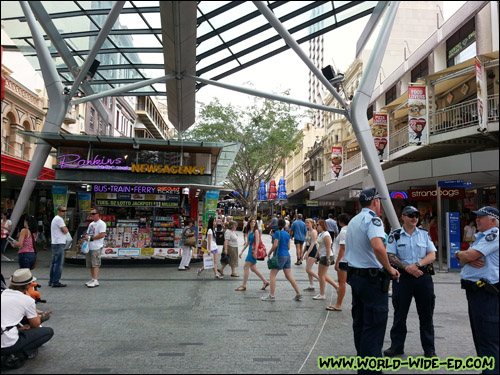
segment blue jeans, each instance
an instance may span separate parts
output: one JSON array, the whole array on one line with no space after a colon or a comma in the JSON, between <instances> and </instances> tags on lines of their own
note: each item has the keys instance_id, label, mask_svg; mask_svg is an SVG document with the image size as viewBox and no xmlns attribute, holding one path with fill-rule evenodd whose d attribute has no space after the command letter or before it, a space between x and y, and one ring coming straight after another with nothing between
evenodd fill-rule
<instances>
[{"instance_id":1,"label":"blue jeans","mask_svg":"<svg viewBox=\"0 0 500 375\"><path fill-rule=\"evenodd\" d=\"M18 256L18 260L20 268L31 268L31 267L34 263L36 259L36 254L33 252L26 252L24 253L19 253Z\"/></svg>"},{"instance_id":2,"label":"blue jeans","mask_svg":"<svg viewBox=\"0 0 500 375\"><path fill-rule=\"evenodd\" d=\"M52 254L52 258L50 268L50 274L49 285L51 285L59 283L62 273L64 257L64 250L65 244L52 244L51 246Z\"/></svg>"}]
</instances>

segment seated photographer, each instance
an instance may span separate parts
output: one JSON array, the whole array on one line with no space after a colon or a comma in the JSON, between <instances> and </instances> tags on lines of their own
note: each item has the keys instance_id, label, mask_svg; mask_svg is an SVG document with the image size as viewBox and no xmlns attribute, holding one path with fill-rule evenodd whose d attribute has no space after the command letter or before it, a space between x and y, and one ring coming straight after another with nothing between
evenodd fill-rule
<instances>
[{"instance_id":1,"label":"seated photographer","mask_svg":"<svg viewBox=\"0 0 500 375\"><path fill-rule=\"evenodd\" d=\"M41 320L35 306L35 300L26 293L31 283L36 280L32 275L30 269L24 268L15 271L10 280L9 289L3 290L1 301L1 327L2 331L1 340L1 345L2 365L20 367L25 359L32 359L37 356L39 347L52 338L54 332L52 328L40 326ZM20 322L26 317L29 323L24 325Z\"/></svg>"}]
</instances>

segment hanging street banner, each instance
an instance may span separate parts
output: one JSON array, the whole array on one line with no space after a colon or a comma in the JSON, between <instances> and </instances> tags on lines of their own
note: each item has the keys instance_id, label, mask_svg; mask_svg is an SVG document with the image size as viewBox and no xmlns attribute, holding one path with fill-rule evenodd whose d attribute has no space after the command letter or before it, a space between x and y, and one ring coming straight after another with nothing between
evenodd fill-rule
<instances>
[{"instance_id":1,"label":"hanging street banner","mask_svg":"<svg viewBox=\"0 0 500 375\"><path fill-rule=\"evenodd\" d=\"M373 124L371 128L372 134L379 158L380 162L388 159L388 114L377 113L373 115Z\"/></svg>"},{"instance_id":2,"label":"hanging street banner","mask_svg":"<svg viewBox=\"0 0 500 375\"><path fill-rule=\"evenodd\" d=\"M425 86L410 86L408 89L408 98L409 118L408 122L409 138L409 143L416 143L417 145L428 144L428 130L427 91Z\"/></svg>"},{"instance_id":3,"label":"hanging street banner","mask_svg":"<svg viewBox=\"0 0 500 375\"><path fill-rule=\"evenodd\" d=\"M332 147L331 155L330 160L331 158L332 167L331 165L332 173L332 178L333 180L337 180L343 176L342 170L343 168L343 164L342 147Z\"/></svg>"},{"instance_id":4,"label":"hanging street banner","mask_svg":"<svg viewBox=\"0 0 500 375\"><path fill-rule=\"evenodd\" d=\"M479 119L479 123L478 125L480 130L483 131L487 130L487 93L487 78L485 72L484 66L476 56L475 67L476 74L477 96L477 100Z\"/></svg>"}]
</instances>

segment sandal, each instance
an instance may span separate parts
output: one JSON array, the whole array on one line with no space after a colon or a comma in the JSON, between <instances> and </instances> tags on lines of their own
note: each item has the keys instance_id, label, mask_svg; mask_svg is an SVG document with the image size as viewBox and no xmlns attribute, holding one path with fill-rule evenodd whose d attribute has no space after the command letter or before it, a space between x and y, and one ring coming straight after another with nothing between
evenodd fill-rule
<instances>
[{"instance_id":1,"label":"sandal","mask_svg":"<svg viewBox=\"0 0 500 375\"><path fill-rule=\"evenodd\" d=\"M331 311L342 311L342 309L338 309L334 306L333 305L331 306L326 307L326 310Z\"/></svg>"},{"instance_id":2,"label":"sandal","mask_svg":"<svg viewBox=\"0 0 500 375\"><path fill-rule=\"evenodd\" d=\"M261 289L261 290L265 290L270 284L270 282L266 282L262 288Z\"/></svg>"},{"instance_id":3,"label":"sandal","mask_svg":"<svg viewBox=\"0 0 500 375\"><path fill-rule=\"evenodd\" d=\"M240 275L236 273L232 273L231 276L232 277L240 277Z\"/></svg>"},{"instance_id":4,"label":"sandal","mask_svg":"<svg viewBox=\"0 0 500 375\"><path fill-rule=\"evenodd\" d=\"M242 286L239 286L239 287L234 290L236 291L246 291L246 287Z\"/></svg>"}]
</instances>

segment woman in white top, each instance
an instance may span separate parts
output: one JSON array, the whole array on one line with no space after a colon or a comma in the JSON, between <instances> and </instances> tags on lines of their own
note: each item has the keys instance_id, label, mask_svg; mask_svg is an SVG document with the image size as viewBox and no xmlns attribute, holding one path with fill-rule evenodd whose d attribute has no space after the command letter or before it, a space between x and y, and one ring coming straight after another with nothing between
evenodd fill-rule
<instances>
[{"instance_id":1,"label":"woman in white top","mask_svg":"<svg viewBox=\"0 0 500 375\"><path fill-rule=\"evenodd\" d=\"M316 255L319 263L318 269L318 273L320 285L320 294L319 294L312 298L315 300L325 300L326 298L325 292L326 286L326 282L330 283L337 291L338 286L335 282L331 277L327 275L328 268L331 263L332 254L331 250L332 240L330 235L328 231L327 225L325 220L318 220L317 227L318 235L317 240L317 244L318 250Z\"/></svg>"},{"instance_id":2,"label":"woman in white top","mask_svg":"<svg viewBox=\"0 0 500 375\"><path fill-rule=\"evenodd\" d=\"M313 267L316 262L317 248L316 244L317 238L317 230L315 229L316 225L313 219L307 218L305 221L307 231L304 244L306 251L304 255L304 259L306 260L306 273L308 274L309 286L303 290L306 291L315 291L314 282L314 278L319 279L319 277L317 273L313 271Z\"/></svg>"},{"instance_id":3,"label":"woman in white top","mask_svg":"<svg viewBox=\"0 0 500 375\"><path fill-rule=\"evenodd\" d=\"M1 251L2 257L3 259L6 250L7 242L7 238L12 228L12 224L11 220L8 219L8 215L6 212L2 212L1 229Z\"/></svg>"},{"instance_id":4,"label":"woman in white top","mask_svg":"<svg viewBox=\"0 0 500 375\"><path fill-rule=\"evenodd\" d=\"M214 229L214 220L211 216L208 222L206 238L207 244L207 250L208 254L212 254L213 258L213 265L214 263L213 271L216 279L222 279L222 276L218 275L216 266L217 264L217 256L218 250L215 238ZM204 267L198 269L197 276L199 276L204 269Z\"/></svg>"},{"instance_id":5,"label":"woman in white top","mask_svg":"<svg viewBox=\"0 0 500 375\"><path fill-rule=\"evenodd\" d=\"M338 236L335 239L333 247L334 254L337 259L335 266L335 270L337 271L339 287L338 290L337 300L335 304L326 308L327 310L332 311L342 311L342 302L345 295L346 290L347 272L348 266L347 262L344 258L345 252L345 240L350 219L348 215L342 212L337 219L337 223L341 229Z\"/></svg>"},{"instance_id":6,"label":"woman in white top","mask_svg":"<svg viewBox=\"0 0 500 375\"><path fill-rule=\"evenodd\" d=\"M475 240L475 235L477 231L476 229L474 220L470 220L469 224L464 227L464 232L463 241L469 243L469 244L474 242Z\"/></svg>"},{"instance_id":7,"label":"woman in white top","mask_svg":"<svg viewBox=\"0 0 500 375\"><path fill-rule=\"evenodd\" d=\"M224 275L223 271L228 264L231 268L232 272L230 277L239 277L236 271L238 264L238 237L236 233L237 225L237 221L232 221L227 224L227 228L224 235L224 241L223 252L229 255L229 262L225 264L221 263L221 268L217 270L222 277Z\"/></svg>"}]
</instances>

